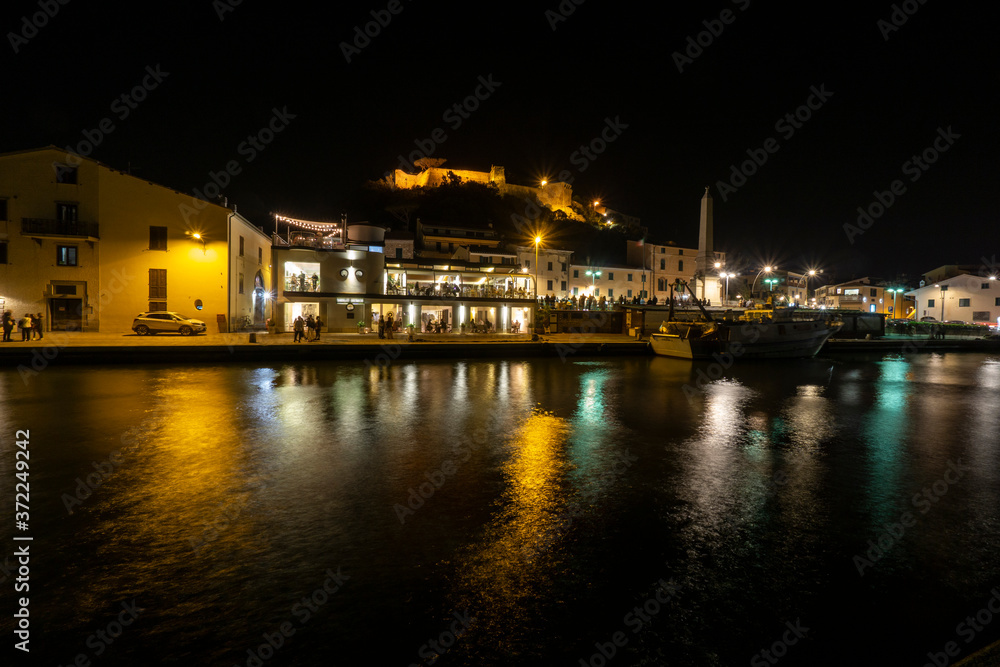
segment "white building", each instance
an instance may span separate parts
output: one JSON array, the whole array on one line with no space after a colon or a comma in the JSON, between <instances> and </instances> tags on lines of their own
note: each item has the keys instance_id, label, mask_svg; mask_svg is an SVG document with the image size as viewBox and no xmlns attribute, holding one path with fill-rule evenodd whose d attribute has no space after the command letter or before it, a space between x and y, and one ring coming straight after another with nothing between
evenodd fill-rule
<instances>
[{"instance_id":1,"label":"white building","mask_svg":"<svg viewBox=\"0 0 1000 667\"><path fill-rule=\"evenodd\" d=\"M905 294L916 299L916 319L933 318L937 321L957 321L996 325L1000 324L1000 283L995 276L985 277L967 274L962 274L935 283L931 283Z\"/></svg>"}]
</instances>

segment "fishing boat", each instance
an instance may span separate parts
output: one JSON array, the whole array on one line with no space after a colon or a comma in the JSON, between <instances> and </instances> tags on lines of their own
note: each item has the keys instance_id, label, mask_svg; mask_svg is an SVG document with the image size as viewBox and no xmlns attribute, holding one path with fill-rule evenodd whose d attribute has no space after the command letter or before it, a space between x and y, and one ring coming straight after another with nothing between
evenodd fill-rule
<instances>
[{"instance_id":1,"label":"fishing boat","mask_svg":"<svg viewBox=\"0 0 1000 667\"><path fill-rule=\"evenodd\" d=\"M722 320L715 320L695 298L696 303L701 311L702 319L694 321L675 320L672 297L667 320L662 323L659 332L650 335L650 344L655 354L671 357L689 359L737 358L744 359L779 358L807 358L815 356L832 333L839 328L836 324L829 324L826 319L808 316L800 317L793 308L767 308L748 310L737 318L728 310Z\"/></svg>"}]
</instances>

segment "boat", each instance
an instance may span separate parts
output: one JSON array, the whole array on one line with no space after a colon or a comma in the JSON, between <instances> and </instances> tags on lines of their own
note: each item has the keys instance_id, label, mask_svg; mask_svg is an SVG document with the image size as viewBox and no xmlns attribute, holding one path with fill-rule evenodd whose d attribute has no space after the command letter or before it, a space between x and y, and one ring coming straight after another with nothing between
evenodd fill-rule
<instances>
[{"instance_id":1,"label":"boat","mask_svg":"<svg viewBox=\"0 0 1000 667\"><path fill-rule=\"evenodd\" d=\"M687 359L717 359L808 358L816 355L826 341L839 327L820 317L800 316L794 308L775 308L769 303L767 308L746 310L740 318L727 311L722 320L714 319L695 298L702 315L702 320L688 321L678 320L674 317L672 297L667 320L662 323L659 332L650 334L650 345L657 355Z\"/></svg>"}]
</instances>

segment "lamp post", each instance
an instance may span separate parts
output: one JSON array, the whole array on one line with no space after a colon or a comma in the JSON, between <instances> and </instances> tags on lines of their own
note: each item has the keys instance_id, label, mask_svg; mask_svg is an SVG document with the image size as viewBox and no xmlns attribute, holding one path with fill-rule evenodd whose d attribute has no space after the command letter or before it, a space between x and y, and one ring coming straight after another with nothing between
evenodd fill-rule
<instances>
[{"instance_id":1,"label":"lamp post","mask_svg":"<svg viewBox=\"0 0 1000 667\"><path fill-rule=\"evenodd\" d=\"M725 281L724 299L723 297L724 305L728 305L728 286L729 278L736 277L736 274L722 272L720 274L720 278L725 278L726 282Z\"/></svg>"},{"instance_id":2,"label":"lamp post","mask_svg":"<svg viewBox=\"0 0 1000 667\"><path fill-rule=\"evenodd\" d=\"M535 246L535 269L534 292L534 297L537 302L537 294L538 272L538 258L539 246L542 241L542 237L537 235L534 240Z\"/></svg>"},{"instance_id":3,"label":"lamp post","mask_svg":"<svg viewBox=\"0 0 1000 667\"><path fill-rule=\"evenodd\" d=\"M601 275L601 271L597 270L598 271L588 270L584 273L592 277L592 294L593 294L597 277Z\"/></svg>"},{"instance_id":4,"label":"lamp post","mask_svg":"<svg viewBox=\"0 0 1000 667\"><path fill-rule=\"evenodd\" d=\"M761 271L759 271L752 284L751 289L751 300L754 296L754 291L756 282L760 275L764 273L771 273L776 267L769 266L765 266Z\"/></svg>"},{"instance_id":5,"label":"lamp post","mask_svg":"<svg viewBox=\"0 0 1000 667\"><path fill-rule=\"evenodd\" d=\"M946 287L945 286L937 285L940 289L941 312L941 316L940 320L942 323L945 321L944 314L945 310L944 309L945 303L944 303Z\"/></svg>"},{"instance_id":6,"label":"lamp post","mask_svg":"<svg viewBox=\"0 0 1000 667\"><path fill-rule=\"evenodd\" d=\"M779 279L774 278L765 279L763 282L769 284L769 293L773 301L773 285L779 282Z\"/></svg>"},{"instance_id":7,"label":"lamp post","mask_svg":"<svg viewBox=\"0 0 1000 667\"><path fill-rule=\"evenodd\" d=\"M816 270L809 270L804 276L805 282L804 303L807 308L808 306L809 299L808 294L808 284L809 278L815 276L817 272Z\"/></svg>"}]
</instances>

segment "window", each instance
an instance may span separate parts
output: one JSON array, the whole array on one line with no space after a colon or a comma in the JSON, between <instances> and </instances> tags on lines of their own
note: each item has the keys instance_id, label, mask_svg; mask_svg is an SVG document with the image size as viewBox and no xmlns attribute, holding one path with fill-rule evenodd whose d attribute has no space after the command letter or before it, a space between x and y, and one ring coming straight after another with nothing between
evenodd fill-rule
<instances>
[{"instance_id":1,"label":"window","mask_svg":"<svg viewBox=\"0 0 1000 667\"><path fill-rule=\"evenodd\" d=\"M663 278L659 278L657 281L658 286L657 287L657 288L660 292L665 290L665 281Z\"/></svg>"},{"instance_id":2,"label":"window","mask_svg":"<svg viewBox=\"0 0 1000 667\"><path fill-rule=\"evenodd\" d=\"M74 203L57 203L56 217L58 221L75 223L77 220L78 205Z\"/></svg>"},{"instance_id":3,"label":"window","mask_svg":"<svg viewBox=\"0 0 1000 667\"><path fill-rule=\"evenodd\" d=\"M614 274L613 272L609 272L608 276L608 280L614 280Z\"/></svg>"},{"instance_id":4,"label":"window","mask_svg":"<svg viewBox=\"0 0 1000 667\"><path fill-rule=\"evenodd\" d=\"M661 270L665 270L665 259L663 258L661 258L660 263L660 268Z\"/></svg>"},{"instance_id":5,"label":"window","mask_svg":"<svg viewBox=\"0 0 1000 667\"><path fill-rule=\"evenodd\" d=\"M629 273L627 275L627 281L629 282L633 281L633 274ZM632 294L628 295L631 296L631 295Z\"/></svg>"},{"instance_id":6,"label":"window","mask_svg":"<svg viewBox=\"0 0 1000 667\"><path fill-rule=\"evenodd\" d=\"M565 292L567 288L567 284L566 281L561 281L561 291Z\"/></svg>"},{"instance_id":7,"label":"window","mask_svg":"<svg viewBox=\"0 0 1000 667\"><path fill-rule=\"evenodd\" d=\"M579 278L579 272L578 270L574 270L573 273L573 277L575 278Z\"/></svg>"},{"instance_id":8,"label":"window","mask_svg":"<svg viewBox=\"0 0 1000 667\"><path fill-rule=\"evenodd\" d=\"M167 308L167 303L164 301L150 301L148 311L165 311Z\"/></svg>"},{"instance_id":9,"label":"window","mask_svg":"<svg viewBox=\"0 0 1000 667\"><path fill-rule=\"evenodd\" d=\"M0 264L8 264L8 242L0 242Z\"/></svg>"},{"instance_id":10,"label":"window","mask_svg":"<svg viewBox=\"0 0 1000 667\"><path fill-rule=\"evenodd\" d=\"M54 165L57 183L72 184L77 184L77 166L55 163Z\"/></svg>"},{"instance_id":11,"label":"window","mask_svg":"<svg viewBox=\"0 0 1000 667\"><path fill-rule=\"evenodd\" d=\"M678 254L681 256L683 256L684 253L683 249L679 249Z\"/></svg>"},{"instance_id":12,"label":"window","mask_svg":"<svg viewBox=\"0 0 1000 667\"><path fill-rule=\"evenodd\" d=\"M238 294L244 294L244 274L240 273L238 276Z\"/></svg>"},{"instance_id":13,"label":"window","mask_svg":"<svg viewBox=\"0 0 1000 667\"><path fill-rule=\"evenodd\" d=\"M7 216L7 199L0 199L0 221L7 221L8 217Z\"/></svg>"},{"instance_id":14,"label":"window","mask_svg":"<svg viewBox=\"0 0 1000 667\"><path fill-rule=\"evenodd\" d=\"M55 284L53 287L53 291L56 295L65 296L75 296L77 293L76 285Z\"/></svg>"},{"instance_id":15,"label":"window","mask_svg":"<svg viewBox=\"0 0 1000 667\"><path fill-rule=\"evenodd\" d=\"M628 291L627 289L627 296L628 298L632 298L633 296L633 292L630 288Z\"/></svg>"},{"instance_id":16,"label":"window","mask_svg":"<svg viewBox=\"0 0 1000 667\"><path fill-rule=\"evenodd\" d=\"M943 285L939 287L941 291L948 291L949 286L947 285Z\"/></svg>"},{"instance_id":17,"label":"window","mask_svg":"<svg viewBox=\"0 0 1000 667\"><path fill-rule=\"evenodd\" d=\"M969 307L970 305L970 299L968 298L960 298L959 301L959 307Z\"/></svg>"},{"instance_id":18,"label":"window","mask_svg":"<svg viewBox=\"0 0 1000 667\"><path fill-rule=\"evenodd\" d=\"M988 282L984 282L982 283L981 284L981 289L989 289L990 287L990 283Z\"/></svg>"},{"instance_id":19,"label":"window","mask_svg":"<svg viewBox=\"0 0 1000 667\"><path fill-rule=\"evenodd\" d=\"M242 235L239 238L239 256L244 256L245 244L245 239Z\"/></svg>"},{"instance_id":20,"label":"window","mask_svg":"<svg viewBox=\"0 0 1000 667\"><path fill-rule=\"evenodd\" d=\"M395 258L399 259L403 258L403 249L402 247L398 247L396 248L395 249Z\"/></svg>"},{"instance_id":21,"label":"window","mask_svg":"<svg viewBox=\"0 0 1000 667\"><path fill-rule=\"evenodd\" d=\"M552 280L548 280L547 283L547 289L548 291L552 291L553 289L553 282Z\"/></svg>"},{"instance_id":22,"label":"window","mask_svg":"<svg viewBox=\"0 0 1000 667\"><path fill-rule=\"evenodd\" d=\"M608 297L609 299L613 299L614 297L613 292L614 290L610 288L608 290Z\"/></svg>"},{"instance_id":23,"label":"window","mask_svg":"<svg viewBox=\"0 0 1000 667\"><path fill-rule=\"evenodd\" d=\"M660 247L660 252L661 254L665 253L665 249L664 247Z\"/></svg>"},{"instance_id":24,"label":"window","mask_svg":"<svg viewBox=\"0 0 1000 667\"><path fill-rule=\"evenodd\" d=\"M684 270L683 265L684 264L683 260L679 260L678 263L678 271L681 272Z\"/></svg>"},{"instance_id":25,"label":"window","mask_svg":"<svg viewBox=\"0 0 1000 667\"><path fill-rule=\"evenodd\" d=\"M258 250L258 264L262 266L263 253L263 249L259 247Z\"/></svg>"},{"instance_id":26,"label":"window","mask_svg":"<svg viewBox=\"0 0 1000 667\"><path fill-rule=\"evenodd\" d=\"M56 261L58 266L77 266L77 246L63 246L61 245L56 247L57 252Z\"/></svg>"},{"instance_id":27,"label":"window","mask_svg":"<svg viewBox=\"0 0 1000 667\"><path fill-rule=\"evenodd\" d=\"M599 297L600 295L600 290L599 288L595 288L594 291L594 297Z\"/></svg>"},{"instance_id":28,"label":"window","mask_svg":"<svg viewBox=\"0 0 1000 667\"><path fill-rule=\"evenodd\" d=\"M167 227L153 226L149 226L149 250L167 250Z\"/></svg>"},{"instance_id":29,"label":"window","mask_svg":"<svg viewBox=\"0 0 1000 667\"><path fill-rule=\"evenodd\" d=\"M149 269L148 275L149 277L149 300L163 300L167 298L166 289L166 269ZM166 310L165 303L163 308L151 308L151 310Z\"/></svg>"},{"instance_id":30,"label":"window","mask_svg":"<svg viewBox=\"0 0 1000 667\"><path fill-rule=\"evenodd\" d=\"M996 297L998 298L995 298L995 306L1000 306L1000 297Z\"/></svg>"},{"instance_id":31,"label":"window","mask_svg":"<svg viewBox=\"0 0 1000 667\"><path fill-rule=\"evenodd\" d=\"M552 271L553 269L553 264L552 262L548 262L547 265L547 269L548 271Z\"/></svg>"},{"instance_id":32,"label":"window","mask_svg":"<svg viewBox=\"0 0 1000 667\"><path fill-rule=\"evenodd\" d=\"M871 288L870 291L870 296L872 297L876 297L877 295L877 289L875 288Z\"/></svg>"},{"instance_id":33,"label":"window","mask_svg":"<svg viewBox=\"0 0 1000 667\"><path fill-rule=\"evenodd\" d=\"M929 308L931 308L935 307L935 299L928 299L927 306Z\"/></svg>"},{"instance_id":34,"label":"window","mask_svg":"<svg viewBox=\"0 0 1000 667\"><path fill-rule=\"evenodd\" d=\"M579 289L578 287L574 287L572 290L572 292L573 296L577 296L579 293Z\"/></svg>"}]
</instances>

